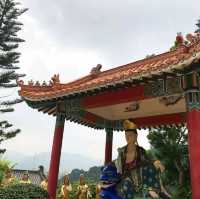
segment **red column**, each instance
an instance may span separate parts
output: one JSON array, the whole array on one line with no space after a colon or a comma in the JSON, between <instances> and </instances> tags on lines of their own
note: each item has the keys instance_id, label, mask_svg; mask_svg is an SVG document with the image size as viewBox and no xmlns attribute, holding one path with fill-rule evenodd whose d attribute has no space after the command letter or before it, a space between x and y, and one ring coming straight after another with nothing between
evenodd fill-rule
<instances>
[{"instance_id":1,"label":"red column","mask_svg":"<svg viewBox=\"0 0 200 199\"><path fill-rule=\"evenodd\" d=\"M50 168L49 167L48 185L48 191L50 199L55 199L56 197L56 192L57 184L59 169L60 160L62 144L63 134L64 129L65 117L60 113L58 113L56 120L56 124L55 129L53 143L51 155Z\"/></svg>"},{"instance_id":2,"label":"red column","mask_svg":"<svg viewBox=\"0 0 200 199\"><path fill-rule=\"evenodd\" d=\"M192 190L192 199L200 199L200 77L198 72L196 71L188 71L188 73L184 74L182 77L182 82L183 88L185 92L185 96L187 112L187 119L188 137L188 141L190 165L191 184Z\"/></svg>"},{"instance_id":3,"label":"red column","mask_svg":"<svg viewBox=\"0 0 200 199\"><path fill-rule=\"evenodd\" d=\"M113 135L113 130L111 129L106 129L106 139L105 154L105 160L104 165L108 164L109 163L112 161L112 151Z\"/></svg>"},{"instance_id":4,"label":"red column","mask_svg":"<svg viewBox=\"0 0 200 199\"><path fill-rule=\"evenodd\" d=\"M189 148L190 166L191 179L192 193L192 199L200 199L200 110L192 109L194 110L188 111L187 116L187 125L189 133L189 141L188 139L189 144Z\"/></svg>"}]
</instances>

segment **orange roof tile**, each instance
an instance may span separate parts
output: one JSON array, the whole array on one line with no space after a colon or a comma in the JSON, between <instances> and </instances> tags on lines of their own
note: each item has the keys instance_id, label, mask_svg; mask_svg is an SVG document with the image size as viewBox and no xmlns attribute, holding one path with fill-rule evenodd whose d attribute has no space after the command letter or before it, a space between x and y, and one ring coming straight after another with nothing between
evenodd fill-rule
<instances>
[{"instance_id":1,"label":"orange roof tile","mask_svg":"<svg viewBox=\"0 0 200 199\"><path fill-rule=\"evenodd\" d=\"M106 87L108 85L114 85L120 82L129 81L127 80L133 79L137 80L143 77L149 77L153 74L160 74L164 72L170 72L174 69L179 69L187 67L200 59L200 36L199 34L192 37L187 45L183 44L179 45L175 50L171 51L151 57L147 58L131 63L121 66L105 71L101 72L94 68L92 73L84 77L69 83L61 84L58 76L54 76L51 81L50 85L34 85L34 83L29 83L29 85L24 85L23 81L18 81L19 85L22 89L18 93L26 100L35 101L39 101L47 99L51 99L64 96L68 96L73 94L87 91L102 87ZM99 64L98 67L102 68ZM97 70L95 75L95 70Z\"/></svg>"}]
</instances>

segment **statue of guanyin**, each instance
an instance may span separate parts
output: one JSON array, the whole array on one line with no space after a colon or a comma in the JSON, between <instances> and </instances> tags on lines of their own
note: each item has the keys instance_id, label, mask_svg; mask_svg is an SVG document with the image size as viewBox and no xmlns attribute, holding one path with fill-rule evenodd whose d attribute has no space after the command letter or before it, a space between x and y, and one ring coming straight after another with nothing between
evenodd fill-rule
<instances>
[{"instance_id":1,"label":"statue of guanyin","mask_svg":"<svg viewBox=\"0 0 200 199\"><path fill-rule=\"evenodd\" d=\"M146 153L145 149L139 146L137 142L137 128L135 124L129 120L125 120L124 123L125 137L127 145L123 147L118 149L118 157L114 162L118 172L121 176L121 180L117 188L120 195L122 199L132 199L137 196L149 198L159 198L170 199L171 197L165 190L161 182L160 176L159 174L163 172L165 168L164 167L159 160L154 161L149 158Z\"/></svg>"}]
</instances>

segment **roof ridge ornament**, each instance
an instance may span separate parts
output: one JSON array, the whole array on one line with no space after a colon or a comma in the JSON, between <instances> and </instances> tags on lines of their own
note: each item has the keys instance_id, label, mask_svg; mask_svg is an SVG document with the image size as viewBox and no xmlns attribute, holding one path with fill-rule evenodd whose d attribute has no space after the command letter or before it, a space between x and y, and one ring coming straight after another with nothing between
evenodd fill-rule
<instances>
[{"instance_id":1,"label":"roof ridge ornament","mask_svg":"<svg viewBox=\"0 0 200 199\"><path fill-rule=\"evenodd\" d=\"M40 87L40 82L38 81L37 80L34 86Z\"/></svg>"},{"instance_id":2,"label":"roof ridge ornament","mask_svg":"<svg viewBox=\"0 0 200 199\"><path fill-rule=\"evenodd\" d=\"M54 75L51 79L49 83L51 84L49 85L53 85L51 86L56 85L60 84L60 81L59 74L54 74Z\"/></svg>"},{"instance_id":3,"label":"roof ridge ornament","mask_svg":"<svg viewBox=\"0 0 200 199\"><path fill-rule=\"evenodd\" d=\"M17 85L21 87L22 86L24 85L24 81L23 80L19 80L19 78L17 78L16 81Z\"/></svg>"},{"instance_id":4,"label":"roof ridge ornament","mask_svg":"<svg viewBox=\"0 0 200 199\"><path fill-rule=\"evenodd\" d=\"M178 32L176 38L174 42L174 44L170 49L170 51L177 51L179 53L187 53L189 50L188 42L189 43L187 40L185 40L181 32Z\"/></svg>"},{"instance_id":5,"label":"roof ridge ornament","mask_svg":"<svg viewBox=\"0 0 200 199\"><path fill-rule=\"evenodd\" d=\"M57 88L60 84L59 74L55 74L51 79L49 82L49 84L44 81L41 83L39 81L35 81L35 82L32 80L28 81L28 83L26 86L23 80L16 79L16 82L18 86L22 88L23 86L23 90L27 90L31 91L32 90L36 91L38 89L42 89L46 91L46 89L49 89L55 86Z\"/></svg>"},{"instance_id":6,"label":"roof ridge ornament","mask_svg":"<svg viewBox=\"0 0 200 199\"><path fill-rule=\"evenodd\" d=\"M34 84L33 80L29 80L31 81L28 81L28 85L30 86L34 86Z\"/></svg>"},{"instance_id":7,"label":"roof ridge ornament","mask_svg":"<svg viewBox=\"0 0 200 199\"><path fill-rule=\"evenodd\" d=\"M186 38L189 43L192 44L197 42L200 41L200 33L198 33L192 34L190 33L186 35Z\"/></svg>"},{"instance_id":8,"label":"roof ridge ornament","mask_svg":"<svg viewBox=\"0 0 200 199\"><path fill-rule=\"evenodd\" d=\"M177 45L177 47L178 47L184 44L184 40L185 41L183 36L181 32L178 32L176 37L176 41L175 41Z\"/></svg>"},{"instance_id":9,"label":"roof ridge ornament","mask_svg":"<svg viewBox=\"0 0 200 199\"><path fill-rule=\"evenodd\" d=\"M178 31L176 38L176 39L173 46L170 49L170 51L178 50L178 52L180 51L184 53L188 53L189 49L191 46L199 41L200 41L200 33L193 33L195 34L190 33L185 36L185 39L180 31L179 33Z\"/></svg>"},{"instance_id":10,"label":"roof ridge ornament","mask_svg":"<svg viewBox=\"0 0 200 199\"><path fill-rule=\"evenodd\" d=\"M97 66L92 68L90 72L90 75L93 77L97 77L101 72L102 65L101 64L97 64Z\"/></svg>"}]
</instances>

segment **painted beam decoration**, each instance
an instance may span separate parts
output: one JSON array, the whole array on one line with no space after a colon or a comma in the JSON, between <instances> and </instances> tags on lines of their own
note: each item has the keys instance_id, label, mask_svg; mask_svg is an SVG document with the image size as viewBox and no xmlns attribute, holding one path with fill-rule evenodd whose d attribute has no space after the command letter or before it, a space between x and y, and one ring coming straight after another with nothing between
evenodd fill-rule
<instances>
[{"instance_id":1,"label":"painted beam decoration","mask_svg":"<svg viewBox=\"0 0 200 199\"><path fill-rule=\"evenodd\" d=\"M182 93L183 91L182 85L181 84L182 76L171 76L167 77L163 77L163 79L160 79L151 83L145 84L144 87L145 96L152 96L150 97L160 96L169 95L178 93Z\"/></svg>"},{"instance_id":2,"label":"painted beam decoration","mask_svg":"<svg viewBox=\"0 0 200 199\"><path fill-rule=\"evenodd\" d=\"M186 98L191 108L195 106L200 106L196 101L200 99L199 90L200 80L199 76L200 70L200 34L188 34L185 39L179 32L176 38L175 45L170 48L167 52L157 55L148 56L144 59L114 68L106 71L102 71L102 65L100 64L93 68L88 75L72 82L68 83L61 83L58 74L54 75L48 83L44 81L41 83L37 81L30 80L27 85L21 80L16 80L20 88L19 94L27 103L31 107L36 109L41 112L54 116L58 115L57 104L62 101L64 105L63 111L66 119L96 129L103 129L107 128L115 130L123 130L122 126L123 120L132 118L139 124L139 128L150 128L154 126L168 125L177 125L185 123L186 106L184 96L186 91L187 93L189 88L196 89L195 92L189 92Z\"/></svg>"}]
</instances>

